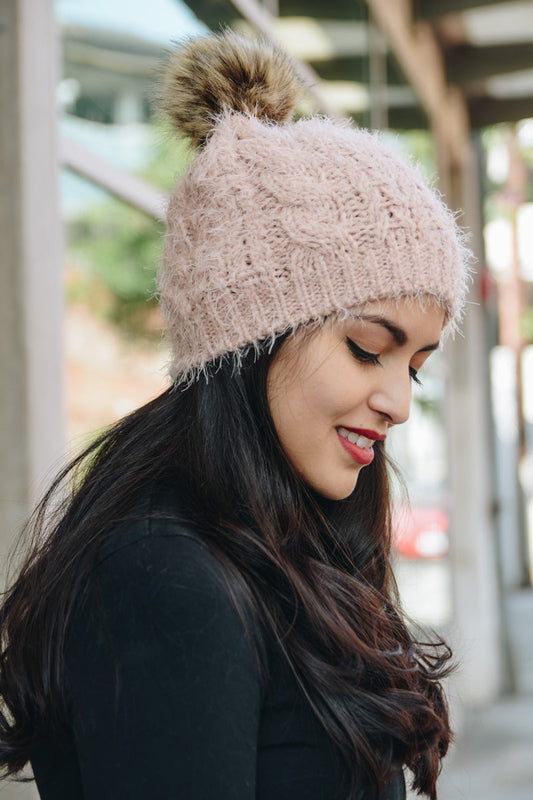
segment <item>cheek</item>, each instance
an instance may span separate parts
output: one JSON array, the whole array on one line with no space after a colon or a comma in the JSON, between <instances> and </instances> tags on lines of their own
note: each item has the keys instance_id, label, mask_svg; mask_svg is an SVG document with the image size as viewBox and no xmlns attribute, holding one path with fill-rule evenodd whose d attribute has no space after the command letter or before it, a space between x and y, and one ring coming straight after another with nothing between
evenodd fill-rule
<instances>
[{"instance_id":1,"label":"cheek","mask_svg":"<svg viewBox=\"0 0 533 800\"><path fill-rule=\"evenodd\" d=\"M345 349L342 341L326 336L326 331L320 340L312 339L303 352L294 353L287 347L283 357L271 364L268 379L268 399L271 415L280 441L287 454L293 458L298 454L302 456L321 452L321 447L328 447L335 441L334 428L340 424L353 422L353 411L363 400L362 392L365 382L364 370Z\"/></svg>"},{"instance_id":2,"label":"cheek","mask_svg":"<svg viewBox=\"0 0 533 800\"><path fill-rule=\"evenodd\" d=\"M328 435L353 407L356 396L354 385L357 381L352 380L348 381L340 370L324 367L306 375L287 376L285 381L273 386L269 397L270 409L277 432L283 444L291 449L297 448L303 450L309 442Z\"/></svg>"},{"instance_id":3,"label":"cheek","mask_svg":"<svg viewBox=\"0 0 533 800\"><path fill-rule=\"evenodd\" d=\"M333 423L343 412L348 394L337 376L333 373L329 374L325 374L312 376L301 389L301 396L300 411L307 416L315 419L315 423L327 425Z\"/></svg>"},{"instance_id":4,"label":"cheek","mask_svg":"<svg viewBox=\"0 0 533 800\"><path fill-rule=\"evenodd\" d=\"M309 377L305 387L306 398L315 413L330 424L338 425L342 421L346 421L346 416L362 401L365 383L365 376L361 374L360 366L352 362L351 358L347 359L342 357L343 353L338 353L336 358L332 359L313 375Z\"/></svg>"},{"instance_id":5,"label":"cheek","mask_svg":"<svg viewBox=\"0 0 533 800\"><path fill-rule=\"evenodd\" d=\"M268 396L270 411L278 437L287 456L293 461L293 465L300 469L298 459L306 456L309 447L316 447L317 439L324 436L328 402L315 375L304 375L299 371L278 368L272 370L269 382Z\"/></svg>"}]
</instances>

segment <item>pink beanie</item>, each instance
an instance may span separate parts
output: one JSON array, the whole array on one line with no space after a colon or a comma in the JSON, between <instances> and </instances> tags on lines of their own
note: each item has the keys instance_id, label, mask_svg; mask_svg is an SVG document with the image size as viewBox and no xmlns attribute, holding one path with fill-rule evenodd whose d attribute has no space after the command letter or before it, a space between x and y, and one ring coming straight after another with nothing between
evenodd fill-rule
<instances>
[{"instance_id":1,"label":"pink beanie","mask_svg":"<svg viewBox=\"0 0 533 800\"><path fill-rule=\"evenodd\" d=\"M415 169L390 149L379 135L318 117L282 124L297 98L298 88L290 60L264 43L252 43L229 33L189 42L169 63L163 100L177 127L202 145L202 150L175 189L168 208L168 230L158 284L172 351L171 374L176 380L190 382L226 357L238 364L243 353L261 341L334 314L346 316L368 301L405 297L434 299L445 309L445 330L454 329L461 314L466 291L468 254L452 214Z\"/></svg>"}]
</instances>

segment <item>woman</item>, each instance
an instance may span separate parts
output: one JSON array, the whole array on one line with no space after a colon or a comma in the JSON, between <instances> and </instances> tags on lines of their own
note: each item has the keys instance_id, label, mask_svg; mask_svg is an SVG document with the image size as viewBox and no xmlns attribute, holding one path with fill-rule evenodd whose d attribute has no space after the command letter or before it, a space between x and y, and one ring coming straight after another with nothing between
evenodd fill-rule
<instances>
[{"instance_id":1,"label":"woman","mask_svg":"<svg viewBox=\"0 0 533 800\"><path fill-rule=\"evenodd\" d=\"M384 440L391 427L408 419L411 381L445 334L457 324L465 294L465 254L453 218L412 167L404 163L374 135L319 118L288 122L299 88L290 61L265 44L253 44L228 34L191 41L169 61L162 101L178 128L201 150L172 196L159 286L172 353L170 389L107 431L60 475L33 517L34 545L3 605L2 628L0 759L7 774L15 774L30 760L43 800L164 800L337 800L405 797L403 767L411 769L415 789L435 799L438 770L451 736L440 679L447 674L450 653L442 643L431 647L414 641L398 610L390 568L391 522Z\"/></svg>"}]
</instances>

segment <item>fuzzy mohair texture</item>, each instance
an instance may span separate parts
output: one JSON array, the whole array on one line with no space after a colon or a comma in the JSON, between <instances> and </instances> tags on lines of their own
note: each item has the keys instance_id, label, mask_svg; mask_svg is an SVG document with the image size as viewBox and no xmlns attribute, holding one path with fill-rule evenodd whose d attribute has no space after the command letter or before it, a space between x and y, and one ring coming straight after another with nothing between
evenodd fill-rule
<instances>
[{"instance_id":1,"label":"fuzzy mohair texture","mask_svg":"<svg viewBox=\"0 0 533 800\"><path fill-rule=\"evenodd\" d=\"M176 187L168 206L168 227L158 285L172 351L171 376L178 382L191 382L223 358L232 358L237 366L244 350L303 324L319 323L331 315L348 316L369 301L406 297L436 300L445 311L445 331L453 330L462 313L468 277L468 252L453 216L436 193L426 185L418 170L396 153L379 135L319 116L279 125L280 114L260 118L246 105L229 106L227 93L220 112L214 117L204 147ZM254 78L242 76L242 59L225 51L240 46L238 38L211 37L190 42L188 48L203 54L206 40L224 50L217 55L225 73L216 75L214 60L204 74L199 107L210 94L216 97L221 85L245 85L247 93ZM272 50L246 42L246 48L256 47L265 61ZM230 78L226 72L230 65L240 64ZM261 94L263 82L256 83L257 97ZM270 82L276 82L273 62ZM191 93L186 104L193 105Z\"/></svg>"},{"instance_id":2,"label":"fuzzy mohair texture","mask_svg":"<svg viewBox=\"0 0 533 800\"><path fill-rule=\"evenodd\" d=\"M302 90L302 86L289 56L265 41L257 43L238 36L228 29L219 36L192 39L170 54L163 76L161 91L161 106L177 132L189 138L193 145L202 146L212 130L217 117L225 109L251 113L266 120L282 122L290 117Z\"/></svg>"}]
</instances>

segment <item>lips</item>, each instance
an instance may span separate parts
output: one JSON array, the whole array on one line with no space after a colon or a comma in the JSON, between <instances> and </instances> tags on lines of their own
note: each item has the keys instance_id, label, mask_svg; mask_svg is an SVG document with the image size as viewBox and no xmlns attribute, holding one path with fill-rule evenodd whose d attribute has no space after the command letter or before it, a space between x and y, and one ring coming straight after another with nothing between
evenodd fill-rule
<instances>
[{"instance_id":1,"label":"lips","mask_svg":"<svg viewBox=\"0 0 533 800\"><path fill-rule=\"evenodd\" d=\"M386 434L379 433L373 430L367 429L357 429L352 427L346 426L340 426L344 428L343 429L365 437L374 441L382 441L386 439Z\"/></svg>"},{"instance_id":2,"label":"lips","mask_svg":"<svg viewBox=\"0 0 533 800\"><path fill-rule=\"evenodd\" d=\"M366 429L356 429L339 426L336 430L340 443L343 447L356 462L363 466L371 463L374 457L374 451L372 446L376 440L381 441L385 439L385 435Z\"/></svg>"},{"instance_id":3,"label":"lips","mask_svg":"<svg viewBox=\"0 0 533 800\"><path fill-rule=\"evenodd\" d=\"M345 439L352 443L362 448L369 448L373 445L375 440L371 438L367 437L363 435L358 432L350 430L341 426L337 430L340 435Z\"/></svg>"},{"instance_id":4,"label":"lips","mask_svg":"<svg viewBox=\"0 0 533 800\"><path fill-rule=\"evenodd\" d=\"M353 433L344 428L337 428L337 435L340 443L344 449L354 460L354 461L363 466L370 464L374 457L374 451L371 445L373 441L358 435L357 442L353 442L348 439L345 434L351 434ZM361 439L362 440L369 443L369 446L360 446Z\"/></svg>"}]
</instances>

